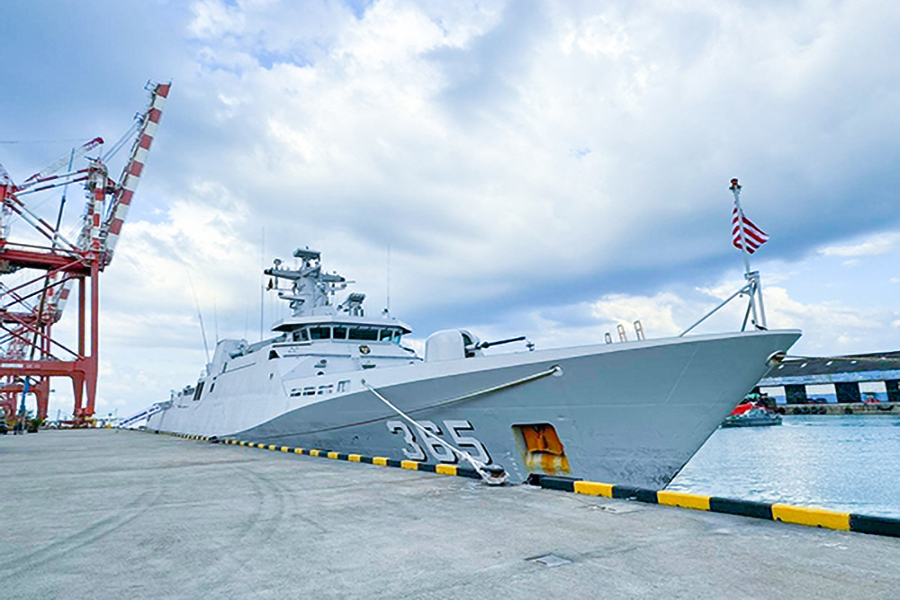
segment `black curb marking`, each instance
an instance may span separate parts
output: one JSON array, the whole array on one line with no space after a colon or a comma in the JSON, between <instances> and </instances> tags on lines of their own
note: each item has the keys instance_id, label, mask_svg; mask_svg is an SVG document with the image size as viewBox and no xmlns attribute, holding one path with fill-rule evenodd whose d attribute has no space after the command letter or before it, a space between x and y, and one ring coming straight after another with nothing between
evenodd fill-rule
<instances>
[{"instance_id":1,"label":"black curb marking","mask_svg":"<svg viewBox=\"0 0 900 600\"><path fill-rule=\"evenodd\" d=\"M481 479L480 475L475 469L458 467L457 472L457 476L473 479Z\"/></svg>"},{"instance_id":2,"label":"black curb marking","mask_svg":"<svg viewBox=\"0 0 900 600\"><path fill-rule=\"evenodd\" d=\"M850 529L857 532L896 537L900 537L900 519L850 514Z\"/></svg>"},{"instance_id":3,"label":"black curb marking","mask_svg":"<svg viewBox=\"0 0 900 600\"><path fill-rule=\"evenodd\" d=\"M727 499L712 497L710 500L710 512L724 513L769 520L773 520L772 508L771 504L750 501Z\"/></svg>"},{"instance_id":4,"label":"black curb marking","mask_svg":"<svg viewBox=\"0 0 900 600\"><path fill-rule=\"evenodd\" d=\"M543 488L570 492L574 492L574 483L576 480L569 478L546 476L538 476L538 484Z\"/></svg>"},{"instance_id":5,"label":"black curb marking","mask_svg":"<svg viewBox=\"0 0 900 600\"><path fill-rule=\"evenodd\" d=\"M646 503L656 504L658 503L658 499L656 491L650 490L627 486L614 486L612 493L613 498L624 499L631 499Z\"/></svg>"}]
</instances>

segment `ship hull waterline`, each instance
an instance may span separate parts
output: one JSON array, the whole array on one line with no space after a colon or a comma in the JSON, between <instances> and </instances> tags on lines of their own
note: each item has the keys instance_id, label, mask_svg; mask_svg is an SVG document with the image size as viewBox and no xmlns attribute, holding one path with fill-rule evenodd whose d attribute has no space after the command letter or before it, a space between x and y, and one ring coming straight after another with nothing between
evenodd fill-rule
<instances>
[{"instance_id":1,"label":"ship hull waterline","mask_svg":"<svg viewBox=\"0 0 900 600\"><path fill-rule=\"evenodd\" d=\"M801 332L789 330L678 338L508 354L347 372L292 379L289 371L283 374L278 361L262 361L234 373L220 374L216 390L198 402L187 399L149 418L148 430L216 437L434 463L460 460L407 422L368 388L375 388L386 400L445 440L486 463L503 466L512 481L525 481L534 472L647 488L663 488L703 444L730 411L770 368L766 361L775 353L788 351ZM536 462L528 453L518 427L551 424L564 448L566 462ZM349 380L343 393L330 396L291 396L290 391L310 382L330 385Z\"/></svg>"}]
</instances>

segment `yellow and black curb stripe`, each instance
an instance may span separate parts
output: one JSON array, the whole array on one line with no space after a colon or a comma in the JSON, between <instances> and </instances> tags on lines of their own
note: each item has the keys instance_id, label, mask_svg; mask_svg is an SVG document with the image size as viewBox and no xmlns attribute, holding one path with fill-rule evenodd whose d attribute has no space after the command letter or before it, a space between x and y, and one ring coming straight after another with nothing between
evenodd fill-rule
<instances>
[{"instance_id":1,"label":"yellow and black curb stripe","mask_svg":"<svg viewBox=\"0 0 900 600\"><path fill-rule=\"evenodd\" d=\"M216 438L213 437L197 435L162 431L154 430L153 433L186 439L198 441L212 441Z\"/></svg>"},{"instance_id":2,"label":"yellow and black curb stripe","mask_svg":"<svg viewBox=\"0 0 900 600\"><path fill-rule=\"evenodd\" d=\"M207 441L212 441L224 444L275 451L286 453L368 464L463 477L473 479L482 479L475 469L446 464L432 464L408 460L398 460L377 456L367 456L359 454L351 454L321 449L315 449L251 442L229 438L223 438L215 439L207 438Z\"/></svg>"},{"instance_id":3,"label":"yellow and black curb stripe","mask_svg":"<svg viewBox=\"0 0 900 600\"><path fill-rule=\"evenodd\" d=\"M698 495L672 491L658 491L543 475L533 475L528 481L543 488L620 499L634 500L647 503L701 510L837 530L900 537L900 519L860 515L811 507L803 507Z\"/></svg>"}]
</instances>

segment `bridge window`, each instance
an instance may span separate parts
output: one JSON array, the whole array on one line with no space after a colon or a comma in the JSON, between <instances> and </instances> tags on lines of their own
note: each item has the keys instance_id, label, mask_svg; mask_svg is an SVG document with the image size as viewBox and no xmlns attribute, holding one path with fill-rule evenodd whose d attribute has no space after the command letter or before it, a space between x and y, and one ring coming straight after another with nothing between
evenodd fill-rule
<instances>
[{"instance_id":1,"label":"bridge window","mask_svg":"<svg viewBox=\"0 0 900 600\"><path fill-rule=\"evenodd\" d=\"M293 341L298 342L304 342L309 341L309 336L308 331L304 328L305 329L300 329L293 332Z\"/></svg>"},{"instance_id":2,"label":"bridge window","mask_svg":"<svg viewBox=\"0 0 900 600\"><path fill-rule=\"evenodd\" d=\"M347 339L347 326L335 326L333 329L333 339Z\"/></svg>"},{"instance_id":3,"label":"bridge window","mask_svg":"<svg viewBox=\"0 0 900 600\"><path fill-rule=\"evenodd\" d=\"M309 330L310 336L312 340L329 339L331 338L331 327L319 326L321 327L311 327Z\"/></svg>"},{"instance_id":4,"label":"bridge window","mask_svg":"<svg viewBox=\"0 0 900 600\"><path fill-rule=\"evenodd\" d=\"M378 341L378 334L379 330L377 328L367 327L353 327L349 329L349 339L353 340Z\"/></svg>"}]
</instances>

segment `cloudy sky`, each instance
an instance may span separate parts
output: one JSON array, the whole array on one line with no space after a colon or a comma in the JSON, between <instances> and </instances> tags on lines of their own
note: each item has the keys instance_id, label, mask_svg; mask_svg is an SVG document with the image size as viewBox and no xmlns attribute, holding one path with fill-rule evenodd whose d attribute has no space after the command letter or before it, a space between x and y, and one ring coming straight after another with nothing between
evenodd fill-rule
<instances>
[{"instance_id":1,"label":"cloudy sky","mask_svg":"<svg viewBox=\"0 0 900 600\"><path fill-rule=\"evenodd\" d=\"M38 0L5 5L0 34L4 92L0 97L0 161L18 182L87 139L100 135L112 146L147 102L146 80L173 82L166 111L114 261L102 278L101 371L98 414L134 412L195 380L205 360L197 305L211 346L224 337L259 339L261 325L284 313L270 297L261 301L261 267L301 246L320 249L327 266L358 282L370 312L383 309L390 288L391 313L413 325L418 343L436 329L464 325L485 339L525 334L541 347L599 342L618 325L640 319L649 338L676 335L742 284L741 254L730 246L731 177L742 179L744 209L772 238L752 259L762 273L770 327L804 329L796 354L821 355L898 349L900 229L897 207L900 149L900 8L890 1L709 2L571 1L309 0L93 1L89 3ZM50 415L72 410L68 382L57 379ZM29 198L36 212L54 219L62 192ZM735 306L704 331L738 328L744 307ZM65 221L75 229L83 192L70 187ZM27 224L16 222L9 239L27 235ZM58 330L73 330L71 309ZM112 162L114 174L121 168L122 152Z\"/></svg>"}]
</instances>

